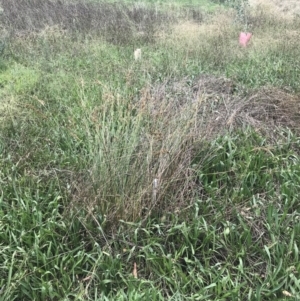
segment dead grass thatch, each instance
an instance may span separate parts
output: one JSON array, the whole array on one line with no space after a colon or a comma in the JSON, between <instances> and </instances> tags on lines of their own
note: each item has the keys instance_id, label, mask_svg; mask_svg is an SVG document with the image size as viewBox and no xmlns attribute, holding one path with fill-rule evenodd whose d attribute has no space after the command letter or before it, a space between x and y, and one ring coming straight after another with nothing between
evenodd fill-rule
<instances>
[{"instance_id":1,"label":"dead grass thatch","mask_svg":"<svg viewBox=\"0 0 300 301\"><path fill-rule=\"evenodd\" d=\"M234 97L230 96L223 98L218 104L211 114L207 124L210 129L215 133L220 133L221 130L227 129L231 130L243 127L250 127L260 132L268 138L275 139L278 132L274 130L280 127L283 128L288 128L298 133L300 129L299 123L300 119L300 97L275 88L263 88L244 97L238 95Z\"/></svg>"},{"instance_id":2,"label":"dead grass thatch","mask_svg":"<svg viewBox=\"0 0 300 301\"><path fill-rule=\"evenodd\" d=\"M177 111L185 107L187 102L192 102L197 106L198 114L198 121L199 129L206 138L211 139L227 130L234 130L243 127L251 127L270 138L274 137L276 127L288 128L297 133L300 132L300 96L272 87L265 87L255 91L249 92L245 95L242 89L238 87L236 83L223 77L219 77L208 75L202 75L195 81L193 85L186 79L179 81L166 82L158 86L152 87L147 105L152 108L153 117L158 112L162 113L162 109L161 105L166 98L170 104L164 109L170 114L171 108Z\"/></svg>"}]
</instances>

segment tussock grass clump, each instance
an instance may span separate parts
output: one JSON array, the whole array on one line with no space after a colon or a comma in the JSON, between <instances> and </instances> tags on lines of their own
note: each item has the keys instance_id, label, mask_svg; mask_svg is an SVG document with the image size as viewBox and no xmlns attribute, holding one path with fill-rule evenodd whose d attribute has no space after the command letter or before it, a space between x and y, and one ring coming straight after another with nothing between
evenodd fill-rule
<instances>
[{"instance_id":1,"label":"tussock grass clump","mask_svg":"<svg viewBox=\"0 0 300 301\"><path fill-rule=\"evenodd\" d=\"M153 210L157 212L167 206L161 200L175 183L170 179L178 177L184 179L183 166L187 166L191 159L190 149L191 145L188 141L192 140L196 129L194 119L197 115L193 108L198 105L191 102L183 101L183 94L171 100L166 98L166 91L172 91L174 97L180 89L166 89L166 85L146 87L141 90L139 99L135 103L128 103L110 91L108 100L100 107L95 106L89 114L92 119L85 124L86 136L92 139L89 143L90 156L92 160L92 179L87 180L93 185L82 184L84 188L74 199L82 200L81 192L91 194L95 197L88 196L86 206L97 207L100 212L106 212L107 219L116 222L120 219L135 220L151 216ZM159 185L157 197L153 200L153 182L157 178ZM169 198L167 207L173 208L171 199ZM119 135L123 139L116 139Z\"/></svg>"}]
</instances>

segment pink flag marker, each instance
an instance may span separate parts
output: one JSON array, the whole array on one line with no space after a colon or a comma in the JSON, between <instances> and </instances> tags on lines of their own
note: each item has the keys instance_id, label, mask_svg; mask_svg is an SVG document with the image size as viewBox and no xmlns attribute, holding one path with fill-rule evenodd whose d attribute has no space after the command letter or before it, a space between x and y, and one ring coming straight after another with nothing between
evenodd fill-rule
<instances>
[{"instance_id":1,"label":"pink flag marker","mask_svg":"<svg viewBox=\"0 0 300 301\"><path fill-rule=\"evenodd\" d=\"M241 32L239 38L239 44L244 47L246 47L250 40L252 36L252 33L249 33Z\"/></svg>"}]
</instances>

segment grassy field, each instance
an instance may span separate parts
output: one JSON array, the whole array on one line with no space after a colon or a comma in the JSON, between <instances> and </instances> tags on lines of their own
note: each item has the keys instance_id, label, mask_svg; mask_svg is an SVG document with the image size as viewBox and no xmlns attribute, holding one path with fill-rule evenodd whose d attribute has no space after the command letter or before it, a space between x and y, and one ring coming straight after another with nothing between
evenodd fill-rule
<instances>
[{"instance_id":1,"label":"grassy field","mask_svg":"<svg viewBox=\"0 0 300 301\"><path fill-rule=\"evenodd\" d=\"M245 1L127 1L121 2L38 0L0 0L0 153L0 301L26 300L178 300L226 301L231 300L300 300L300 203L300 112L299 17L282 15L270 10L247 6ZM247 48L239 46L238 37L242 30L252 31L253 36ZM134 51L141 48L141 59L134 61Z\"/></svg>"}]
</instances>

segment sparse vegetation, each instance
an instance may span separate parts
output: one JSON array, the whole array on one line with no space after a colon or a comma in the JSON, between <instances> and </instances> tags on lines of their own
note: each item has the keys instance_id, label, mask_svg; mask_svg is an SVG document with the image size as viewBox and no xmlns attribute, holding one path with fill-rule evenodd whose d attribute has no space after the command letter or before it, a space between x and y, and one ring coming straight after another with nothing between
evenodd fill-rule
<instances>
[{"instance_id":1,"label":"sparse vegetation","mask_svg":"<svg viewBox=\"0 0 300 301\"><path fill-rule=\"evenodd\" d=\"M243 22L237 22L238 11L224 3L203 1L202 5L151 1L114 3L107 1L18 0L0 2L3 11L0 16L1 40L3 44L0 64L0 300L250 300L299 300L300 195L299 82L300 78L298 52L300 41L297 37L299 17L276 16L274 12L247 7L247 25L253 34L249 47L241 48L238 44L239 32L245 29ZM142 49L141 59L134 60L134 49Z\"/></svg>"}]
</instances>

